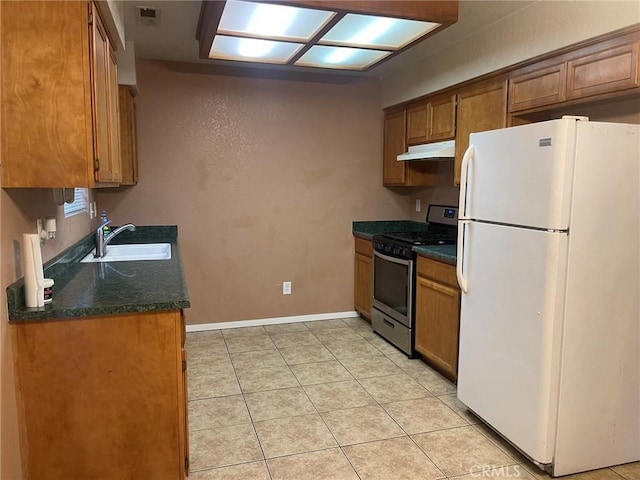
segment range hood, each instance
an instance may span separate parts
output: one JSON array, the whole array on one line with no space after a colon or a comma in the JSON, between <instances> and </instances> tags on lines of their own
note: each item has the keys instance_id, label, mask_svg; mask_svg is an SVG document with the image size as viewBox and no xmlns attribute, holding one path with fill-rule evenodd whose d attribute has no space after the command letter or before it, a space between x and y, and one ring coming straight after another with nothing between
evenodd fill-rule
<instances>
[{"instance_id":1,"label":"range hood","mask_svg":"<svg viewBox=\"0 0 640 480\"><path fill-rule=\"evenodd\" d=\"M455 140L446 141L419 145L409 147L407 152L397 156L397 161L437 160L452 160L455 156Z\"/></svg>"}]
</instances>

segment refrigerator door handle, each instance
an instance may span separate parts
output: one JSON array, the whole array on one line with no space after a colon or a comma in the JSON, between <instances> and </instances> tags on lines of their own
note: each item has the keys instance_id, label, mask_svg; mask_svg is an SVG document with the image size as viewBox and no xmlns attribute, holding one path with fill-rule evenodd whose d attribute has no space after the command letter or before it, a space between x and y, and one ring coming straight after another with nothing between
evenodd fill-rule
<instances>
[{"instance_id":1,"label":"refrigerator door handle","mask_svg":"<svg viewBox=\"0 0 640 480\"><path fill-rule=\"evenodd\" d=\"M467 294L468 288L468 284L467 280L464 276L463 272L464 256L464 237L466 230L465 226L471 222L468 220L459 220L458 223L457 250L456 275L458 283L462 292Z\"/></svg>"},{"instance_id":2,"label":"refrigerator door handle","mask_svg":"<svg viewBox=\"0 0 640 480\"><path fill-rule=\"evenodd\" d=\"M473 144L470 144L464 154L461 165L460 197L459 200L459 219L465 220L470 218L467 216L466 209L467 185L469 163L475 154L475 148Z\"/></svg>"}]
</instances>

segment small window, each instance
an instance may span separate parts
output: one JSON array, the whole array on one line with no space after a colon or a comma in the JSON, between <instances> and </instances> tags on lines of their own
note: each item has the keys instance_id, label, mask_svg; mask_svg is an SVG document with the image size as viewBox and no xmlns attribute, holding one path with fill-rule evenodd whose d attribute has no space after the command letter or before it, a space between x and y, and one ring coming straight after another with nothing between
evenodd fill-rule
<instances>
[{"instance_id":1,"label":"small window","mask_svg":"<svg viewBox=\"0 0 640 480\"><path fill-rule=\"evenodd\" d=\"M64 204L64 214L65 218L67 218L80 213L88 211L88 189L84 188L74 188L74 198L73 202Z\"/></svg>"}]
</instances>

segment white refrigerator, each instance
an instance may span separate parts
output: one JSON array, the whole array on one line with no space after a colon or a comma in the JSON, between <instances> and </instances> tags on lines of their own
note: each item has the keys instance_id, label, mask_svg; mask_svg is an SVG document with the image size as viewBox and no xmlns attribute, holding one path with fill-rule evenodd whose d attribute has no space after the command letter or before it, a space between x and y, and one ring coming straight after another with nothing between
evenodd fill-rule
<instances>
[{"instance_id":1,"label":"white refrigerator","mask_svg":"<svg viewBox=\"0 0 640 480\"><path fill-rule=\"evenodd\" d=\"M462 293L461 303L458 398L478 416L540 467L557 476L640 460L640 125L591 122L582 116L566 118L470 135L470 146L463 159L460 195L457 274Z\"/></svg>"}]
</instances>

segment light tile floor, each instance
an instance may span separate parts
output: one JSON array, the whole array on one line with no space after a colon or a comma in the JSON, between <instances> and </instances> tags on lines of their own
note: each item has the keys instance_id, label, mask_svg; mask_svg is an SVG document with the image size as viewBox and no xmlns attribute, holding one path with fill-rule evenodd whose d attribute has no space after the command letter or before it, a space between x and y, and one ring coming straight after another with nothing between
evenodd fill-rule
<instances>
[{"instance_id":1,"label":"light tile floor","mask_svg":"<svg viewBox=\"0 0 640 480\"><path fill-rule=\"evenodd\" d=\"M421 361L411 360L371 331L370 325L362 319L353 318L201 332L187 334L191 480L235 479L242 480L324 480L359 479L363 480L444 479L468 480L509 478L527 480L549 480L548 476L538 470L474 417L457 399L455 386ZM573 480L640 480L640 462L564 477Z\"/></svg>"}]
</instances>

